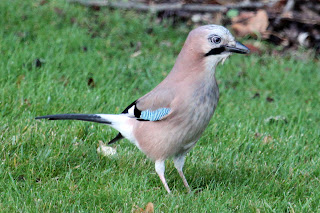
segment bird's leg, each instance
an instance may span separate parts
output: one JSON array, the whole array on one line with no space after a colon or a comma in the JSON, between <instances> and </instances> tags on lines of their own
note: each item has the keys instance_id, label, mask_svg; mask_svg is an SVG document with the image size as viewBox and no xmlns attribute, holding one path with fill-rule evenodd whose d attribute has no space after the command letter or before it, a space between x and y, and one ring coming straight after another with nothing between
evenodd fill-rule
<instances>
[{"instance_id":1,"label":"bird's leg","mask_svg":"<svg viewBox=\"0 0 320 213\"><path fill-rule=\"evenodd\" d=\"M190 194L191 190L187 181L182 170L182 169L184 165L185 160L185 156L184 155L182 156L178 156L173 159L175 167L178 171L179 174L183 181L184 185L187 189Z\"/></svg>"},{"instance_id":2,"label":"bird's leg","mask_svg":"<svg viewBox=\"0 0 320 213\"><path fill-rule=\"evenodd\" d=\"M165 188L170 195L171 192L167 184L166 180L164 176L165 168L165 161L163 160L159 160L155 161L155 169L161 180Z\"/></svg>"}]
</instances>

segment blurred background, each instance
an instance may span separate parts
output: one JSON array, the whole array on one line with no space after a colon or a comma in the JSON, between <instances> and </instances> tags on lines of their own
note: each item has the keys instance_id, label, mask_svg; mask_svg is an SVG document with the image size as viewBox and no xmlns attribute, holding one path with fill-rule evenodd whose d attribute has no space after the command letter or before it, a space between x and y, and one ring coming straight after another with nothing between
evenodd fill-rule
<instances>
[{"instance_id":1,"label":"blurred background","mask_svg":"<svg viewBox=\"0 0 320 213\"><path fill-rule=\"evenodd\" d=\"M78 3L90 7L95 10L99 10L102 7L106 7L155 13L160 21L164 19L170 19L174 22L183 22L189 25L215 24L229 26L238 37L253 38L259 40L267 41L275 45L280 45L283 51L293 51L300 47L315 50L318 55L320 51L320 0L245 0L241 1L231 0L186 0L182 1L176 0L130 0L122 1L84 0L72 0L69 2ZM261 50L261 43L249 44L251 51L259 53ZM275 51L274 54L280 54Z\"/></svg>"}]
</instances>

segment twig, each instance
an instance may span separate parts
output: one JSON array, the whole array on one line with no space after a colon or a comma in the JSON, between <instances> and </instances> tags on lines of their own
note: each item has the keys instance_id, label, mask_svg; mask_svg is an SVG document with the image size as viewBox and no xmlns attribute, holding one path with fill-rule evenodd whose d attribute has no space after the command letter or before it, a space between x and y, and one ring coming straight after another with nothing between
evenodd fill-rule
<instances>
[{"instance_id":1,"label":"twig","mask_svg":"<svg viewBox=\"0 0 320 213\"><path fill-rule=\"evenodd\" d=\"M274 23L276 26L279 25L283 15L287 14L288 13L293 9L295 2L295 0L288 0L280 16L277 17Z\"/></svg>"},{"instance_id":2,"label":"twig","mask_svg":"<svg viewBox=\"0 0 320 213\"><path fill-rule=\"evenodd\" d=\"M85 6L102 6L100 7L107 6L112 8L129 9L133 9L141 11L148 11L154 13L164 11L175 11L179 10L191 12L224 12L230 9L252 8L256 8L269 7L279 0L268 1L268 3L252 2L242 2L238 4L222 5L198 4L189 4L175 3L171 4L167 3L159 4L149 4L133 2L127 1L129 2L119 1L111 1L103 0L99 1L81 0L69 0L70 3L77 3L81 4Z\"/></svg>"},{"instance_id":3,"label":"twig","mask_svg":"<svg viewBox=\"0 0 320 213\"><path fill-rule=\"evenodd\" d=\"M291 14L285 14L281 15L273 13L269 13L269 19L272 19L277 20L280 16L281 20L286 20L288 21L302 23L308 25L319 25L320 27L320 18L318 17L307 17L303 14L305 13L294 12L289 13Z\"/></svg>"},{"instance_id":4,"label":"twig","mask_svg":"<svg viewBox=\"0 0 320 213\"><path fill-rule=\"evenodd\" d=\"M286 5L285 6L283 10L283 14L284 13L288 12L292 10L295 4L295 0L288 0Z\"/></svg>"},{"instance_id":5,"label":"twig","mask_svg":"<svg viewBox=\"0 0 320 213\"><path fill-rule=\"evenodd\" d=\"M182 6L182 4L181 3L171 4L152 4L150 5L141 3L127 2L123 2L119 1L121 2L109 2L109 6L113 8L128 9L134 9L142 11L157 12L168 10L179 10Z\"/></svg>"}]
</instances>

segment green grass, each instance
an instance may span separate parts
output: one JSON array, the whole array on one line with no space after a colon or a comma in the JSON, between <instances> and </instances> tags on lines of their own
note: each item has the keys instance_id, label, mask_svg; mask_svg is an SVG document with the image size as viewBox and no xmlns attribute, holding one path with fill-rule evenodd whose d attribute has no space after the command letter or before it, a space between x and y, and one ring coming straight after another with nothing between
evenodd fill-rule
<instances>
[{"instance_id":1,"label":"green grass","mask_svg":"<svg viewBox=\"0 0 320 213\"><path fill-rule=\"evenodd\" d=\"M156 18L150 15L104 9L97 12L77 5L71 5L61 1L49 1L42 6L40 0L12 1L0 1L0 111L1 115L0 134L0 212L129 212L145 206L149 202L154 203L156 212L319 212L320 186L319 179L320 151L320 90L320 63L316 60L301 61L290 57L263 55L234 55L222 66L218 67L217 73L221 94L220 102L208 128L194 149L188 154L185 166L185 174L194 192L188 195L172 163L167 161L166 177L173 194L167 194L154 170L154 164L129 142L124 140L114 145L118 152L115 157L109 158L99 156L96 151L99 140L107 141L116 135L115 131L103 125L74 121L47 122L34 120L34 116L59 113L118 113L134 100L149 91L163 79L170 70L190 29L182 24L172 28L170 22L158 24ZM288 121L264 122L268 117L282 115ZM136 57L130 57L137 49L141 41L141 54ZM94 86L87 85L90 78L94 80ZM36 66L36 59L41 60L41 66ZM257 92L261 96L252 98ZM267 101L268 97L275 100L271 102Z\"/></svg>"}]
</instances>

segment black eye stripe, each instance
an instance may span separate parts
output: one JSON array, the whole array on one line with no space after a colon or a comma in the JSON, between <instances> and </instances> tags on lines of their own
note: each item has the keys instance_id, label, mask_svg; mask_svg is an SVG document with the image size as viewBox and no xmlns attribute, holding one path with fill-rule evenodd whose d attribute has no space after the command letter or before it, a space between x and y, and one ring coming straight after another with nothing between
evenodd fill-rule
<instances>
[{"instance_id":1,"label":"black eye stripe","mask_svg":"<svg viewBox=\"0 0 320 213\"><path fill-rule=\"evenodd\" d=\"M215 48L211 49L208 53L205 54L205 57L208 56L212 55L216 55L220 54L225 51L225 47L218 47L220 48Z\"/></svg>"}]
</instances>

